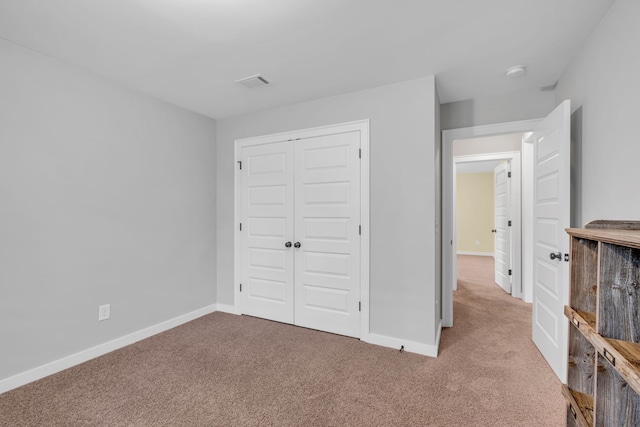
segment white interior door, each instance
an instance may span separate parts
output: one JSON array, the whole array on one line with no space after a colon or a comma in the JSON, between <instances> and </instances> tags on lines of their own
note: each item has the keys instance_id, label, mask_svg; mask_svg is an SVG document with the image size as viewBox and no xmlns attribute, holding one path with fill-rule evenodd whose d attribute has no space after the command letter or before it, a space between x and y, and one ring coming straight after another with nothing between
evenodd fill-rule
<instances>
[{"instance_id":1,"label":"white interior door","mask_svg":"<svg viewBox=\"0 0 640 427\"><path fill-rule=\"evenodd\" d=\"M495 208L494 212L495 220L494 224L495 236L495 282L508 293L511 293L511 275L508 273L511 268L511 239L509 223L510 217L510 181L508 175L510 171L510 162L506 161L498 165L494 170L495 199Z\"/></svg>"},{"instance_id":2,"label":"white interior door","mask_svg":"<svg viewBox=\"0 0 640 427\"><path fill-rule=\"evenodd\" d=\"M293 145L289 142L267 144L244 147L242 151L242 177L241 198L242 220L241 255L242 313L281 322L294 323L294 272L292 243L294 232L293 202L294 190Z\"/></svg>"},{"instance_id":3,"label":"white interior door","mask_svg":"<svg viewBox=\"0 0 640 427\"><path fill-rule=\"evenodd\" d=\"M240 216L241 220L240 243L241 312L245 314L349 336L360 337L361 248L360 235L361 186L360 179L360 130L243 147L241 153Z\"/></svg>"},{"instance_id":4,"label":"white interior door","mask_svg":"<svg viewBox=\"0 0 640 427\"><path fill-rule=\"evenodd\" d=\"M360 337L360 235L359 231L360 205L360 132L349 132L299 140L295 142L295 241L295 317L295 324L334 333L356 337Z\"/></svg>"},{"instance_id":5,"label":"white interior door","mask_svg":"<svg viewBox=\"0 0 640 427\"><path fill-rule=\"evenodd\" d=\"M566 382L566 369L568 322L563 315L564 305L568 303L568 292L569 284L568 263L564 262L564 254L568 253L568 238L564 230L570 225L570 100L562 103L536 127L533 133L534 153L534 243L532 336L534 342L561 381Z\"/></svg>"}]
</instances>

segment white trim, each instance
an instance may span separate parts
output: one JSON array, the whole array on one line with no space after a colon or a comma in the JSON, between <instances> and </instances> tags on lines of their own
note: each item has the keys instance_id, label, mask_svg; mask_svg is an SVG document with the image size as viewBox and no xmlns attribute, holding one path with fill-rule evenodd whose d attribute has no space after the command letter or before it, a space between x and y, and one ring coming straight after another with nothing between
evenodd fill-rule
<instances>
[{"instance_id":1,"label":"white trim","mask_svg":"<svg viewBox=\"0 0 640 427\"><path fill-rule=\"evenodd\" d=\"M441 318L440 320L436 331L435 350L435 356L433 357L437 357L439 349L439 346L441 338L441 334L443 326L443 323Z\"/></svg>"},{"instance_id":2,"label":"white trim","mask_svg":"<svg viewBox=\"0 0 640 427\"><path fill-rule=\"evenodd\" d=\"M463 139L513 133L532 131L541 120L537 119L497 124L447 130L442 132L443 150L443 174L442 178L443 186L443 215L442 222L443 226L442 241L443 256L442 307L443 326L448 327L453 326L453 291L456 287L457 283L456 275L455 238L454 198L453 191L455 184L455 167L453 159L453 141ZM482 156L473 156L477 158Z\"/></svg>"},{"instance_id":3,"label":"white trim","mask_svg":"<svg viewBox=\"0 0 640 427\"><path fill-rule=\"evenodd\" d=\"M493 257L496 255L492 252L483 252L463 251L457 251L457 254L460 255L482 256L489 257Z\"/></svg>"},{"instance_id":4,"label":"white trim","mask_svg":"<svg viewBox=\"0 0 640 427\"><path fill-rule=\"evenodd\" d=\"M370 124L369 119L274 134L235 140L234 153L234 289L234 309L228 312L236 314L242 314L241 299L239 287L241 274L241 234L238 225L241 221L241 174L237 165L242 155L241 151L244 147L285 141L293 139L315 137L355 131L360 132L360 147L361 151L360 172L361 198L360 202L361 248L361 269L360 273L361 281L360 289L361 311L360 338L364 337L369 335L369 323L370 313L369 309L370 253L370 164L370 130Z\"/></svg>"},{"instance_id":5,"label":"white trim","mask_svg":"<svg viewBox=\"0 0 640 427\"><path fill-rule=\"evenodd\" d=\"M0 381L0 394L77 365L147 338L196 319L203 316L217 311L216 303L191 312L176 317L160 323L98 345L29 370Z\"/></svg>"},{"instance_id":6,"label":"white trim","mask_svg":"<svg viewBox=\"0 0 640 427\"><path fill-rule=\"evenodd\" d=\"M240 300L240 288L241 268L241 246L242 242L241 235L239 228L240 219L242 218L241 199L241 187L242 183L241 178L242 175L238 165L242 158L242 155L238 140L234 141L234 161L233 165L234 171L234 220L233 224L234 232L234 279L233 283L234 289L234 313L240 315L242 311Z\"/></svg>"},{"instance_id":7,"label":"white trim","mask_svg":"<svg viewBox=\"0 0 640 427\"><path fill-rule=\"evenodd\" d=\"M361 286L360 294L361 304L361 313L360 336L369 335L370 311L370 228L370 127L369 120L361 121L359 126L361 134L361 148L360 181L361 185L360 206L361 216L360 220L361 228L361 266L360 270Z\"/></svg>"},{"instance_id":8,"label":"white trim","mask_svg":"<svg viewBox=\"0 0 640 427\"><path fill-rule=\"evenodd\" d=\"M216 304L216 309L215 311L232 314L237 314L235 310L235 309L234 305L224 304Z\"/></svg>"},{"instance_id":9,"label":"white trim","mask_svg":"<svg viewBox=\"0 0 640 427\"><path fill-rule=\"evenodd\" d=\"M443 131L443 141L446 141L449 145L454 140L498 135L503 134L531 132L543 119L533 119L531 120L527 120L494 124L469 127L446 130Z\"/></svg>"},{"instance_id":10,"label":"white trim","mask_svg":"<svg viewBox=\"0 0 640 427\"><path fill-rule=\"evenodd\" d=\"M534 219L533 215L534 203L533 199L534 169L533 132L523 135L522 146L522 208L522 219L523 223L522 236L522 255L523 289L524 293L523 298L524 302L532 303L533 298L533 280L534 250L533 227Z\"/></svg>"},{"instance_id":11,"label":"white trim","mask_svg":"<svg viewBox=\"0 0 640 427\"><path fill-rule=\"evenodd\" d=\"M362 130L365 125L368 135L369 123L369 119L336 124L317 127L297 130L240 139L235 140L237 149L238 144L245 146L249 146L273 143L299 138L307 138L330 135L345 132Z\"/></svg>"},{"instance_id":12,"label":"white trim","mask_svg":"<svg viewBox=\"0 0 640 427\"><path fill-rule=\"evenodd\" d=\"M442 322L440 322L437 329L437 333L435 343L435 345L426 344L377 334L369 334L364 338L362 340L368 343L398 350L404 346L404 351L431 357L437 357L438 355L440 339L442 327Z\"/></svg>"}]
</instances>

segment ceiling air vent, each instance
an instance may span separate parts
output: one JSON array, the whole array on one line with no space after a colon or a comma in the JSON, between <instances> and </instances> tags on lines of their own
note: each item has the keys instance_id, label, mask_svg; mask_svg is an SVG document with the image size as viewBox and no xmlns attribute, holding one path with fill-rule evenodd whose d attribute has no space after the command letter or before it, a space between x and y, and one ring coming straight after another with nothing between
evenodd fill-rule
<instances>
[{"instance_id":1,"label":"ceiling air vent","mask_svg":"<svg viewBox=\"0 0 640 427\"><path fill-rule=\"evenodd\" d=\"M236 84L239 84L249 89L257 88L258 87L265 86L270 84L268 80L263 76L259 74L240 79L235 81Z\"/></svg>"}]
</instances>

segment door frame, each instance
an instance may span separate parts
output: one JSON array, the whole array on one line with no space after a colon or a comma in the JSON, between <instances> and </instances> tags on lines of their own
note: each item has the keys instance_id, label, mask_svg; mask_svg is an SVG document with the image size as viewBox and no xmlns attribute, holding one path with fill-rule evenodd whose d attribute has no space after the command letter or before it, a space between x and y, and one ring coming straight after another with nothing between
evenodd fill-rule
<instances>
[{"instance_id":1,"label":"door frame","mask_svg":"<svg viewBox=\"0 0 640 427\"><path fill-rule=\"evenodd\" d=\"M355 131L360 132L360 147L361 151L360 166L360 223L361 227L360 246L361 261L360 266L360 297L361 303L360 326L360 340L365 340L369 337L370 299L370 205L370 124L369 119L356 121L253 137L238 139L234 141L234 280L234 314L242 314L242 300L240 295L241 261L241 236L239 226L241 219L241 186L242 182L239 166L242 156L241 152L244 147L323 136Z\"/></svg>"},{"instance_id":2,"label":"door frame","mask_svg":"<svg viewBox=\"0 0 640 427\"><path fill-rule=\"evenodd\" d=\"M442 132L443 157L442 161L443 205L443 213L442 222L443 226L442 241L442 250L443 254L442 265L442 319L444 327L453 327L453 291L457 286L456 259L454 240L455 236L454 183L455 175L453 149L454 140L493 136L503 134L531 132L542 119L531 120L519 121L446 130ZM522 241L523 245L529 243Z\"/></svg>"},{"instance_id":3,"label":"door frame","mask_svg":"<svg viewBox=\"0 0 640 427\"><path fill-rule=\"evenodd\" d=\"M511 229L510 242L510 248L513 270L521 273L512 276L512 297L521 298L523 294L522 289L522 247L521 232L522 228L521 199L521 185L522 181L521 166L521 152L500 152L483 154L459 156L453 157L453 194L455 194L456 187L457 165L460 163L466 163L482 161L501 160L505 160L510 161L512 179L510 189L510 204L509 209L510 215L515 221ZM457 234L456 226L454 221L452 232L452 253L457 254L457 244L456 240ZM453 257L453 272L454 276L453 285L453 290L457 290L457 274L456 270L457 264L455 257ZM453 197L452 204L453 208L452 213L454 219L457 213L456 198Z\"/></svg>"}]
</instances>

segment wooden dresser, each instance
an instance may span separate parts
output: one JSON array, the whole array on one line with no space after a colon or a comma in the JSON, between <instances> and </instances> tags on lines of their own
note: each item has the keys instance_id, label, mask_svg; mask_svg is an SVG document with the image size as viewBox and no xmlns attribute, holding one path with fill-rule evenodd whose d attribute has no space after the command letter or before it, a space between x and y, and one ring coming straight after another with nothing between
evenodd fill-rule
<instances>
[{"instance_id":1,"label":"wooden dresser","mask_svg":"<svg viewBox=\"0 0 640 427\"><path fill-rule=\"evenodd\" d=\"M567 402L567 426L640 426L640 221L596 221L587 225L585 229L567 229L570 239L570 306L565 306L565 314L570 322L567 385L563 385L563 393Z\"/></svg>"}]
</instances>

